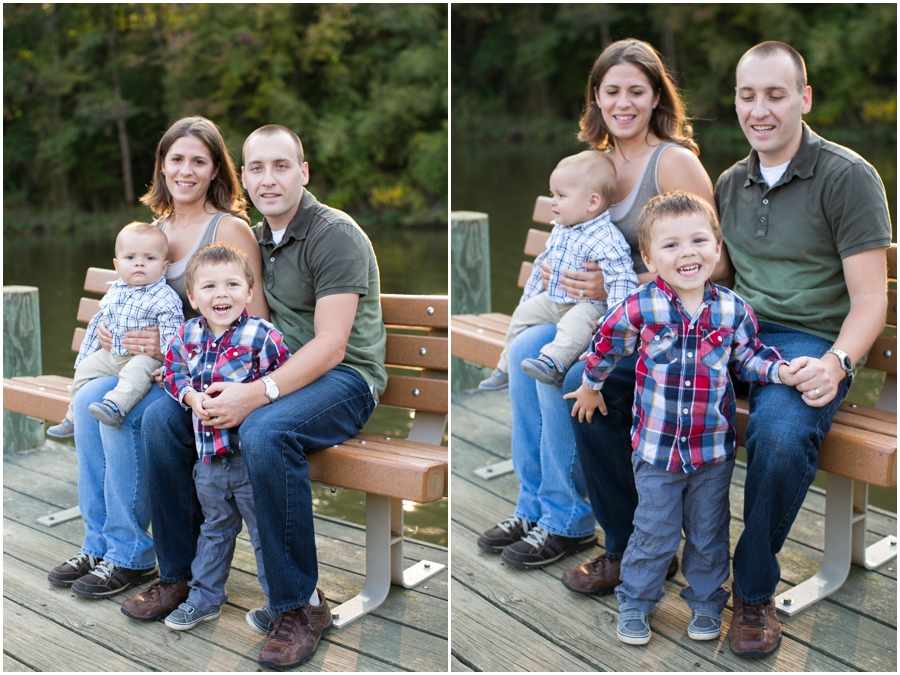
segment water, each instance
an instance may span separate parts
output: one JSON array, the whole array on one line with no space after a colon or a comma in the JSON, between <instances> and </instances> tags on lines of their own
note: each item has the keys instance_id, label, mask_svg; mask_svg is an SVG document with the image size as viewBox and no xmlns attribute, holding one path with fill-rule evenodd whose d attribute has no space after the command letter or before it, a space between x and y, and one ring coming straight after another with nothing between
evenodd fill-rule
<instances>
[{"instance_id":1,"label":"water","mask_svg":"<svg viewBox=\"0 0 900 675\"><path fill-rule=\"evenodd\" d=\"M42 372L71 377L75 354L70 348L79 299L83 295L84 275L88 266L112 268L114 236L85 234L46 238L21 236L4 238L3 263L3 285L23 285L39 287L42 336ZM447 229L422 228L395 232L369 232L379 263L382 287L385 292L405 294L446 294L448 286L447 245ZM447 546L447 499L425 505L405 504L405 536ZM365 500L363 493L342 489L333 494L330 489L314 485L314 507L316 512L361 524L365 524ZM405 438L412 423L409 411L379 407L364 429L366 433Z\"/></svg>"},{"instance_id":2,"label":"water","mask_svg":"<svg viewBox=\"0 0 900 675\"><path fill-rule=\"evenodd\" d=\"M557 162L563 157L585 149L584 145L574 141L536 145L471 145L455 144L452 149L452 175L451 210L483 212L489 214L492 311L510 314L518 303L521 293L517 283L525 237L528 229L535 226L531 218L535 197L548 194L548 179ZM897 177L896 146L857 146L845 143L875 166L884 181L894 230L893 241L896 241ZM708 149L702 148L701 161L714 183L721 172L748 153L746 143ZM850 392L849 400L874 406L881 383L880 379L870 377L868 371L861 371ZM897 490L869 487L870 503L893 512L897 510ZM826 475L820 471L814 484L824 488Z\"/></svg>"}]
</instances>

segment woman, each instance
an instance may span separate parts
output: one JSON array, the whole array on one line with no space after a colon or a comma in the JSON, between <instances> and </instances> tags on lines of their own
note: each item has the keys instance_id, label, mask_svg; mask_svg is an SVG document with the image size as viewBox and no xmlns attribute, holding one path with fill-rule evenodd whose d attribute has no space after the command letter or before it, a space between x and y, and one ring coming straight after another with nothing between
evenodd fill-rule
<instances>
[{"instance_id":1,"label":"woman","mask_svg":"<svg viewBox=\"0 0 900 675\"><path fill-rule=\"evenodd\" d=\"M563 393L576 390L581 381L583 362L576 362L568 371L563 390L542 385L512 366L509 384L513 418L512 455L520 490L514 516L481 535L479 547L501 553L504 562L520 568L540 568L586 548L596 541L594 517L605 531L607 555L600 561L621 558L632 528L619 526L620 516L636 498L630 464L611 468L629 472L618 480L598 481L595 473L598 448L582 438L582 428L575 431ZM640 40L622 40L609 45L596 60L587 84L585 107L581 118L579 139L608 154L617 168L617 202L609 209L613 220L631 246L634 268L642 284L653 278L642 261L636 233L637 215L652 196L674 189L688 190L714 203L711 181L700 163L698 153L680 96L654 47ZM601 271L565 271L562 285L572 298L606 299ZM540 347L554 338L554 324L533 327L516 337L509 356L512 364L539 355ZM624 372L633 379L634 361L626 358L613 374Z\"/></svg>"},{"instance_id":2,"label":"woman","mask_svg":"<svg viewBox=\"0 0 900 675\"><path fill-rule=\"evenodd\" d=\"M141 418L148 405L166 393L156 386L126 416L120 430L102 425L88 413L88 407L116 384L114 378L101 378L80 389L75 401L75 439L79 465L78 498L86 530L81 552L49 573L50 583L71 588L76 595L88 598L110 597L157 576L153 543L148 533L150 514L146 469L141 448ZM156 224L166 233L169 245L167 281L181 296L186 318L197 316L186 296L184 274L187 261L195 249L213 241L225 241L242 249L250 258L257 279L261 278L262 267L259 249L248 223L245 201L235 167L217 126L203 117L189 117L172 124L157 145L154 176L147 194L140 200L157 214ZM133 354L143 353L162 360L157 327L127 333L122 343ZM257 293L247 310L266 319L269 315L263 293ZM111 344L111 333L101 331L101 341L107 349Z\"/></svg>"}]
</instances>

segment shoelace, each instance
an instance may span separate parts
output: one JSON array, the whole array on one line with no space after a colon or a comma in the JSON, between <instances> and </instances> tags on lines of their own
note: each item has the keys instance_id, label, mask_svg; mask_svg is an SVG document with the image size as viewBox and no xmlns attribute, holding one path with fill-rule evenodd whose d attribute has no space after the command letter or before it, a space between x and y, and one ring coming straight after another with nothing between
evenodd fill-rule
<instances>
[{"instance_id":1,"label":"shoelace","mask_svg":"<svg viewBox=\"0 0 900 675\"><path fill-rule=\"evenodd\" d=\"M763 615L764 609L763 605L743 605L743 611L739 626L751 626L759 628L763 627Z\"/></svg>"},{"instance_id":2,"label":"shoelace","mask_svg":"<svg viewBox=\"0 0 900 675\"><path fill-rule=\"evenodd\" d=\"M86 561L90 561L91 568L96 565L96 558L92 556L80 552L65 563L71 566L76 569L82 566Z\"/></svg>"},{"instance_id":3,"label":"shoelace","mask_svg":"<svg viewBox=\"0 0 900 675\"><path fill-rule=\"evenodd\" d=\"M509 534L519 525L520 521L526 527L524 528L527 532L527 521L524 521L518 517L512 516L506 520L497 525L507 534Z\"/></svg>"},{"instance_id":4,"label":"shoelace","mask_svg":"<svg viewBox=\"0 0 900 675\"><path fill-rule=\"evenodd\" d=\"M97 565L92 571L92 574L104 581L109 580L116 570L116 566L108 561L104 560Z\"/></svg>"},{"instance_id":5,"label":"shoelace","mask_svg":"<svg viewBox=\"0 0 900 675\"><path fill-rule=\"evenodd\" d=\"M276 623L270 636L271 638L287 642L291 642L291 637L299 628L298 623L301 625L309 625L309 620L301 607L300 609L288 612L282 613Z\"/></svg>"},{"instance_id":6,"label":"shoelace","mask_svg":"<svg viewBox=\"0 0 900 675\"><path fill-rule=\"evenodd\" d=\"M528 531L528 533L523 537L522 541L526 541L535 548L538 549L544 546L550 534L547 530L540 526L536 526Z\"/></svg>"}]
</instances>

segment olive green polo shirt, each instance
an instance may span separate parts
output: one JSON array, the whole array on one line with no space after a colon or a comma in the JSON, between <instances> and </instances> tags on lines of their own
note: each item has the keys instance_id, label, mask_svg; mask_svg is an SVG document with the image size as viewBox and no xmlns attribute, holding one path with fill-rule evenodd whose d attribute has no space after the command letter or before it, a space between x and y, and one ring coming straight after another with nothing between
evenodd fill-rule
<instances>
[{"instance_id":1,"label":"olive green polo shirt","mask_svg":"<svg viewBox=\"0 0 900 675\"><path fill-rule=\"evenodd\" d=\"M817 136L803 121L802 144L781 179L770 188L761 176L756 150L724 172L716 183L715 198L724 237L735 272L735 291L750 304L760 320L807 332L834 341L851 306L842 266L842 259L870 249L890 246L891 226L883 184L875 169L855 152Z\"/></svg>"},{"instance_id":2,"label":"olive green polo shirt","mask_svg":"<svg viewBox=\"0 0 900 675\"><path fill-rule=\"evenodd\" d=\"M286 342L294 354L315 336L314 321L316 302L327 295L351 293L359 295L358 307L342 363L360 373L374 391L376 398L382 394L386 386L387 376L384 366L386 335L381 313L379 272L376 259L370 240L360 227L347 214L320 203L308 190L304 190L299 208L278 245L274 244L270 227L265 219L253 228L262 254L263 272L262 286L270 309L270 321L284 334Z\"/></svg>"}]
</instances>

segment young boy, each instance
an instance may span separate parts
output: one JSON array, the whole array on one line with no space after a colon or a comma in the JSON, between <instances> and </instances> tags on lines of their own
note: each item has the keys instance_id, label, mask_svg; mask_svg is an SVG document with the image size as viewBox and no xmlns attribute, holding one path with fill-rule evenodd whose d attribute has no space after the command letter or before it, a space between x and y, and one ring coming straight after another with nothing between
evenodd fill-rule
<instances>
[{"instance_id":1,"label":"young boy","mask_svg":"<svg viewBox=\"0 0 900 675\"><path fill-rule=\"evenodd\" d=\"M193 562L189 598L165 618L165 625L174 630L188 630L201 622L217 618L227 597L225 586L242 518L247 523L248 533L256 555L259 581L268 598L268 592L258 535L256 516L248 473L242 459L236 430L218 429L206 425L211 419L203 404L211 397L203 391L214 382L247 382L263 379L288 359L289 352L281 334L271 323L248 314L246 307L253 294L254 276L247 255L227 243L212 243L198 250L189 260L186 271L186 286L190 303L202 316L185 322L177 331L166 354L164 385L169 394L192 412L198 457L194 471L196 490L205 521L201 529Z\"/></svg>"},{"instance_id":2,"label":"young boy","mask_svg":"<svg viewBox=\"0 0 900 675\"><path fill-rule=\"evenodd\" d=\"M514 312L505 340L505 346L495 371L478 386L484 390L498 390L508 387L508 352L513 339L526 328L545 323L557 323L555 340L543 347L538 358L524 360L520 366L528 375L548 385L560 387L567 370L585 350L596 327L596 321L605 314L607 306L614 306L636 287L638 283L631 260L631 250L623 235L612 223L607 209L614 200L616 185L616 172L612 162L603 152L591 150L561 160L550 177L551 206L554 226L545 250L536 259L520 303ZM607 302L572 299L560 285L562 270L580 268L588 261L598 262L604 276ZM541 277L541 266L546 259L552 268L546 291Z\"/></svg>"},{"instance_id":3,"label":"young boy","mask_svg":"<svg viewBox=\"0 0 900 675\"><path fill-rule=\"evenodd\" d=\"M683 573L690 585L680 592L693 611L687 635L694 640L717 639L721 630L721 613L730 594L721 587L729 575L729 489L735 454L734 397L729 370L742 379L763 384L784 382L789 366L775 349L763 345L756 336L757 321L750 307L732 291L709 282L721 254L722 234L713 208L703 199L680 190L652 198L642 211L637 224L642 257L657 279L639 288L605 316L589 350L582 387L565 397L575 399L572 415L590 422L595 409L607 414L600 387L619 359L637 350L632 459L639 504L634 517L634 529L621 562L621 584L615 590L620 607L617 635L626 644L645 645L651 637L648 615L663 596L662 588L668 568L685 531Z\"/></svg>"},{"instance_id":4,"label":"young boy","mask_svg":"<svg viewBox=\"0 0 900 675\"><path fill-rule=\"evenodd\" d=\"M166 344L184 320L182 303L178 295L166 282L168 239L160 229L148 223L133 222L123 228L116 238L114 265L120 277L100 301L100 310L90 321L75 364L75 376L71 391L73 402L78 391L87 381L113 374L119 377L118 385L106 394L102 402L95 402L88 408L91 415L107 426L119 429L126 414L149 390L153 382L151 373L163 363L146 354L132 355L122 344L122 336L129 330L140 330L158 324L160 333L160 351L164 353ZM47 430L48 435L58 438L71 438L74 434L73 408L71 403L64 419ZM97 337L98 326L102 321L113 334L112 351L103 350Z\"/></svg>"}]
</instances>

